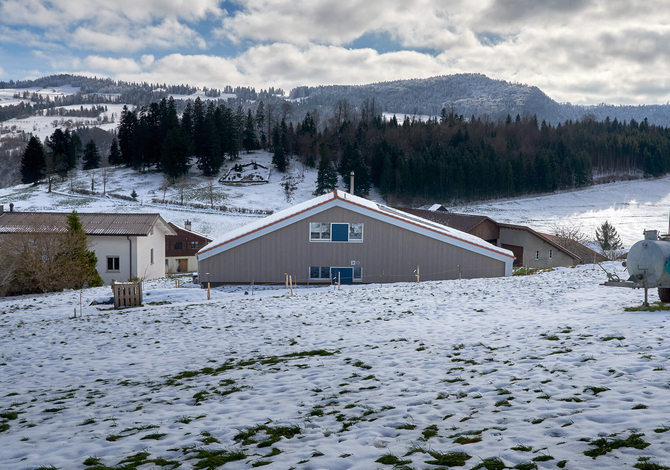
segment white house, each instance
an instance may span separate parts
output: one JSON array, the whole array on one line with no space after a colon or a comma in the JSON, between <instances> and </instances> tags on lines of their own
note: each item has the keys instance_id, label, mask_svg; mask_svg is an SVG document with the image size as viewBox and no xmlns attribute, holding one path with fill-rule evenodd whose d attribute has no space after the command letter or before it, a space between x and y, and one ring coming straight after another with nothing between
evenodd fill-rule
<instances>
[{"instance_id":1,"label":"white house","mask_svg":"<svg viewBox=\"0 0 670 470\"><path fill-rule=\"evenodd\" d=\"M124 281L136 277L147 280L165 277L165 236L177 234L159 214L129 213L116 214L94 213L78 213L84 230L87 234L97 258L97 269L104 283L109 285L113 280ZM62 232L66 231L68 213L38 212L5 212L0 209L0 234L30 233L35 231Z\"/></svg>"}]
</instances>

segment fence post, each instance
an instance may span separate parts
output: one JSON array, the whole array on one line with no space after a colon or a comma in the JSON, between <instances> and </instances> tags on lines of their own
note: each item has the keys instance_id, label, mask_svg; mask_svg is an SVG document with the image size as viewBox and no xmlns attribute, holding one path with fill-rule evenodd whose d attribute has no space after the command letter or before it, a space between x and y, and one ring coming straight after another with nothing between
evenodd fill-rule
<instances>
[{"instance_id":1,"label":"fence post","mask_svg":"<svg viewBox=\"0 0 670 470\"><path fill-rule=\"evenodd\" d=\"M416 273L417 283L421 282L420 281L420 273L419 269L420 267L421 266L417 265L417 275Z\"/></svg>"},{"instance_id":2,"label":"fence post","mask_svg":"<svg viewBox=\"0 0 670 470\"><path fill-rule=\"evenodd\" d=\"M208 280L207 287L207 299L210 300L210 283Z\"/></svg>"},{"instance_id":3,"label":"fence post","mask_svg":"<svg viewBox=\"0 0 670 470\"><path fill-rule=\"evenodd\" d=\"M341 282L340 274L341 274L338 270L338 291L340 290Z\"/></svg>"},{"instance_id":4,"label":"fence post","mask_svg":"<svg viewBox=\"0 0 670 470\"><path fill-rule=\"evenodd\" d=\"M289 279L290 293L291 297L293 294L293 289L292 276L290 275L289 274L288 279Z\"/></svg>"}]
</instances>

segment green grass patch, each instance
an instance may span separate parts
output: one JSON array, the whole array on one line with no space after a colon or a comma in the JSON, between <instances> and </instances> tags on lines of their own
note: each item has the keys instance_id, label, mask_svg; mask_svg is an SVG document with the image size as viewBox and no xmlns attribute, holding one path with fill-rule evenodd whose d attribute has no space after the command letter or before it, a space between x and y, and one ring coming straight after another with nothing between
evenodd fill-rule
<instances>
[{"instance_id":1,"label":"green grass patch","mask_svg":"<svg viewBox=\"0 0 670 470\"><path fill-rule=\"evenodd\" d=\"M478 470L482 469L491 470L503 470L507 468L503 461L497 457L490 458L484 459L481 462L470 470Z\"/></svg>"},{"instance_id":2,"label":"green grass patch","mask_svg":"<svg viewBox=\"0 0 670 470\"><path fill-rule=\"evenodd\" d=\"M390 453L389 453L382 456L374 462L385 464L383 465L392 465L397 466L404 465L408 464L412 462L411 460L402 460L398 457Z\"/></svg>"},{"instance_id":3,"label":"green grass patch","mask_svg":"<svg viewBox=\"0 0 670 470\"><path fill-rule=\"evenodd\" d=\"M609 388L603 387L590 386L584 388L583 392L585 392L589 391L593 392L594 396L597 396L598 394L599 393L611 390Z\"/></svg>"},{"instance_id":4,"label":"green grass patch","mask_svg":"<svg viewBox=\"0 0 670 470\"><path fill-rule=\"evenodd\" d=\"M471 456L464 452L451 452L443 453L435 451L426 451L433 459L424 462L431 465L443 465L449 467L464 466Z\"/></svg>"},{"instance_id":5,"label":"green grass patch","mask_svg":"<svg viewBox=\"0 0 670 470\"><path fill-rule=\"evenodd\" d=\"M531 452L532 450L532 446L517 445L519 446L512 447L511 450L514 450L522 452Z\"/></svg>"},{"instance_id":6,"label":"green grass patch","mask_svg":"<svg viewBox=\"0 0 670 470\"><path fill-rule=\"evenodd\" d=\"M231 462L245 459L246 455L242 452L239 451L233 452L225 450L212 450L199 448L192 451L195 455L190 456L185 460L198 460L198 462L193 465L193 468L198 469L214 469L224 465L229 462Z\"/></svg>"},{"instance_id":7,"label":"green grass patch","mask_svg":"<svg viewBox=\"0 0 670 470\"><path fill-rule=\"evenodd\" d=\"M436 425L430 425L425 428L422 432L422 437L418 439L421 441L426 441L432 437L436 436L437 434L438 429Z\"/></svg>"},{"instance_id":8,"label":"green grass patch","mask_svg":"<svg viewBox=\"0 0 670 470\"><path fill-rule=\"evenodd\" d=\"M660 311L666 311L670 310L670 304L663 304L662 302L658 301L649 305L649 307L645 307L644 305L641 305L633 307L628 307L624 308L625 312L630 312L647 311L651 312Z\"/></svg>"},{"instance_id":9,"label":"green grass patch","mask_svg":"<svg viewBox=\"0 0 670 470\"><path fill-rule=\"evenodd\" d=\"M589 445L596 447L586 451L584 451L584 455L591 457L595 459L599 456L623 447L627 447L639 449L643 449L649 446L650 444L640 438L645 434L631 434L627 439L616 439L612 440L605 438L598 439L594 441L589 442Z\"/></svg>"}]
</instances>

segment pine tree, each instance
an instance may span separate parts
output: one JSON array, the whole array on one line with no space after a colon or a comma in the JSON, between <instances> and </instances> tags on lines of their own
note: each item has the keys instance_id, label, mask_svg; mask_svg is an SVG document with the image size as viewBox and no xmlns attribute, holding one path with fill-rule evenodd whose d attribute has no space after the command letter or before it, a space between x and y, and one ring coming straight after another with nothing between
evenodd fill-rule
<instances>
[{"instance_id":1,"label":"pine tree","mask_svg":"<svg viewBox=\"0 0 670 470\"><path fill-rule=\"evenodd\" d=\"M189 160L189 137L186 131L181 128L177 128L168 132L162 146L161 167L163 173L173 180L188 173L190 167Z\"/></svg>"},{"instance_id":2,"label":"pine tree","mask_svg":"<svg viewBox=\"0 0 670 470\"><path fill-rule=\"evenodd\" d=\"M94 252L89 249L89 243L81 221L76 211L73 211L67 218L67 233L62 247L63 251L58 256L58 262L63 264L64 287L71 288L81 288L86 284L90 287L97 287L103 284L99 274L96 268L97 262L97 258Z\"/></svg>"},{"instance_id":3,"label":"pine tree","mask_svg":"<svg viewBox=\"0 0 670 470\"><path fill-rule=\"evenodd\" d=\"M246 124L244 129L243 148L248 152L252 150L256 150L258 147L258 141L256 137L255 128L255 124L253 116L250 108L247 113Z\"/></svg>"},{"instance_id":4,"label":"pine tree","mask_svg":"<svg viewBox=\"0 0 670 470\"><path fill-rule=\"evenodd\" d=\"M613 225L612 225L606 220L600 227L596 229L596 239L600 246L605 252L609 252L622 249L623 247L617 232Z\"/></svg>"},{"instance_id":5,"label":"pine tree","mask_svg":"<svg viewBox=\"0 0 670 470\"><path fill-rule=\"evenodd\" d=\"M131 166L133 164L134 144L134 135L136 132L138 124L137 116L135 112L128 109L124 104L118 129L118 135L120 151L122 156L123 163L127 166Z\"/></svg>"},{"instance_id":6,"label":"pine tree","mask_svg":"<svg viewBox=\"0 0 670 470\"><path fill-rule=\"evenodd\" d=\"M317 177L317 187L313 194L316 196L321 195L334 190L337 184L338 178L337 172L326 150L321 156L319 163Z\"/></svg>"},{"instance_id":7,"label":"pine tree","mask_svg":"<svg viewBox=\"0 0 670 470\"><path fill-rule=\"evenodd\" d=\"M37 183L45 174L46 170L46 162L44 149L38 137L32 136L29 141L21 161L21 168L22 182L25 184Z\"/></svg>"},{"instance_id":8,"label":"pine tree","mask_svg":"<svg viewBox=\"0 0 670 470\"><path fill-rule=\"evenodd\" d=\"M86 170L95 169L99 167L101 158L98 150L97 146L93 140L90 140L85 147L83 159L83 169Z\"/></svg>"},{"instance_id":9,"label":"pine tree","mask_svg":"<svg viewBox=\"0 0 670 470\"><path fill-rule=\"evenodd\" d=\"M354 171L355 177L353 194L361 196L367 196L369 193L371 185L370 171L360 150L355 149L349 162L349 171ZM344 177L344 179L347 190L351 192L349 174Z\"/></svg>"},{"instance_id":10,"label":"pine tree","mask_svg":"<svg viewBox=\"0 0 670 470\"><path fill-rule=\"evenodd\" d=\"M123 159L118 145L118 141L115 137L111 142L110 154L108 158L109 165L119 165L123 163Z\"/></svg>"}]
</instances>

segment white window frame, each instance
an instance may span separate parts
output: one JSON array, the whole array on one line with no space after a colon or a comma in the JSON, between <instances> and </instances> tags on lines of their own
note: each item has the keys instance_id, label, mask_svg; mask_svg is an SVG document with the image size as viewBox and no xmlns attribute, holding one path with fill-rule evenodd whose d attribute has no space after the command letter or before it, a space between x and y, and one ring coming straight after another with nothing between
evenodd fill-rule
<instances>
[{"instance_id":1,"label":"white window frame","mask_svg":"<svg viewBox=\"0 0 670 470\"><path fill-rule=\"evenodd\" d=\"M334 222L330 223L320 222L310 222L308 226L309 232L309 242L321 242L344 243L363 243L364 239L364 222L356 223ZM333 242L332 239L333 224L343 225L347 225L347 234L348 238L347 241L341 241ZM312 224L329 225L329 238L312 238ZM351 239L349 236L351 232L351 226L355 224L361 224L361 240ZM320 234L323 234L322 228L320 232Z\"/></svg>"},{"instance_id":2,"label":"white window frame","mask_svg":"<svg viewBox=\"0 0 670 470\"><path fill-rule=\"evenodd\" d=\"M535 255L535 259L536 261L540 259L540 250L536 250Z\"/></svg>"},{"instance_id":3,"label":"white window frame","mask_svg":"<svg viewBox=\"0 0 670 470\"><path fill-rule=\"evenodd\" d=\"M121 272L120 271L120 256L118 255L106 255L107 264L106 267L106 272L115 273ZM118 265L119 269L114 269L110 270L109 267L109 261L110 259L114 259L118 260ZM112 263L112 266L114 266L114 263Z\"/></svg>"},{"instance_id":4,"label":"white window frame","mask_svg":"<svg viewBox=\"0 0 670 470\"><path fill-rule=\"evenodd\" d=\"M332 224L325 222L310 222L308 225L308 230L309 230L308 234L310 242L330 242L331 240L332 228ZM323 234L323 225L327 225L329 229L328 238L312 238L312 224L318 224L322 227L318 230L321 237Z\"/></svg>"},{"instance_id":5,"label":"white window frame","mask_svg":"<svg viewBox=\"0 0 670 470\"><path fill-rule=\"evenodd\" d=\"M353 282L362 282L363 278L363 268L359 266L354 266L353 269L354 270L353 273ZM355 275L356 269L360 269L361 273L361 274L360 278L356 278Z\"/></svg>"},{"instance_id":6,"label":"white window frame","mask_svg":"<svg viewBox=\"0 0 670 470\"><path fill-rule=\"evenodd\" d=\"M328 268L328 277L321 277L321 269L327 266L309 266L308 269L308 279L311 281L330 281L330 267L326 267ZM313 268L319 268L319 277L316 278L311 276L311 269Z\"/></svg>"}]
</instances>

